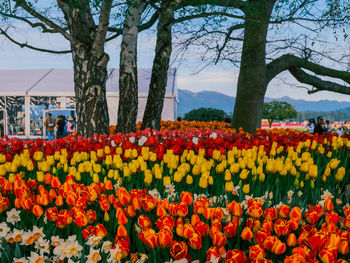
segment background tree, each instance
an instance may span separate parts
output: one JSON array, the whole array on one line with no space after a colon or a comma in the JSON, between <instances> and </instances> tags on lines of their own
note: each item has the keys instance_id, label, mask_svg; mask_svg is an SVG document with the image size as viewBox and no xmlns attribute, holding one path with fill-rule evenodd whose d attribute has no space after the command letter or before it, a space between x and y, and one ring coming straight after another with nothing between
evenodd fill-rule
<instances>
[{"instance_id":1,"label":"background tree","mask_svg":"<svg viewBox=\"0 0 350 263\"><path fill-rule=\"evenodd\" d=\"M226 115L224 111L222 110L211 108L198 108L200 109L195 109L185 114L184 119L184 120L191 121L200 121L204 122L215 121L224 121Z\"/></svg>"},{"instance_id":2,"label":"background tree","mask_svg":"<svg viewBox=\"0 0 350 263\"><path fill-rule=\"evenodd\" d=\"M215 63L222 59L226 59L239 66L239 73L232 125L235 129L241 127L246 131L254 133L261 124L262 112L265 94L269 83L279 74L286 71L291 73L296 80L313 87L309 92L310 94L321 90L335 91L346 94L350 94L349 81L350 73L343 70L336 70L319 65L321 60L314 60L310 54L312 50L308 47L303 50L293 48L299 43L300 39L292 38L285 33L276 35L286 37L286 39L268 38L269 31L275 31L279 28L287 28L283 25L291 24L290 28L299 26L299 30L311 32L315 35L320 31L316 28L326 27L331 19L324 17L324 12L327 8L323 0L266 0L256 1L252 0L246 1L236 0L238 1L221 1L221 4L211 2L218 7L226 4L226 9L221 10L223 14L231 19L223 23L206 23L193 32L191 28L188 32L191 36L184 42L186 46L199 45L204 49L203 54L214 53L216 57L208 63ZM335 78L346 83L341 85L335 81L329 81L318 77L323 76ZM235 30L242 27L242 30Z\"/></svg>"},{"instance_id":3,"label":"background tree","mask_svg":"<svg viewBox=\"0 0 350 263\"><path fill-rule=\"evenodd\" d=\"M297 118L298 114L296 110L295 110L293 106L286 102L277 101L273 101L268 103L264 103L262 117L268 120L270 129L274 120L278 120L280 121L286 119L292 119Z\"/></svg>"}]
</instances>

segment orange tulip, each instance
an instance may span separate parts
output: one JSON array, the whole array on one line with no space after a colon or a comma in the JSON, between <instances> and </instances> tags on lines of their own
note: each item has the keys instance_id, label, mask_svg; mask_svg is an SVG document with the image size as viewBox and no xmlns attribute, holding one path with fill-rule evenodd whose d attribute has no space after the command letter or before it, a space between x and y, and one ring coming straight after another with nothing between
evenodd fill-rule
<instances>
[{"instance_id":1,"label":"orange tulip","mask_svg":"<svg viewBox=\"0 0 350 263\"><path fill-rule=\"evenodd\" d=\"M288 205L283 204L279 207L278 212L279 216L282 218L287 218L289 214L290 208Z\"/></svg>"},{"instance_id":2,"label":"orange tulip","mask_svg":"<svg viewBox=\"0 0 350 263\"><path fill-rule=\"evenodd\" d=\"M126 229L124 225L119 225L117 229L117 237L127 237L128 235L127 229Z\"/></svg>"},{"instance_id":3,"label":"orange tulip","mask_svg":"<svg viewBox=\"0 0 350 263\"><path fill-rule=\"evenodd\" d=\"M277 255L280 255L284 253L286 249L286 244L282 242L279 239L278 242L275 243L272 248L272 252Z\"/></svg>"},{"instance_id":4,"label":"orange tulip","mask_svg":"<svg viewBox=\"0 0 350 263\"><path fill-rule=\"evenodd\" d=\"M122 224L125 225L128 221L128 219L125 214L122 208L117 208L116 213L116 217L118 220L118 225Z\"/></svg>"},{"instance_id":5,"label":"orange tulip","mask_svg":"<svg viewBox=\"0 0 350 263\"><path fill-rule=\"evenodd\" d=\"M290 212L290 216L291 220L292 218L297 220L297 221L301 220L302 216L301 209L298 207L293 207Z\"/></svg>"},{"instance_id":6,"label":"orange tulip","mask_svg":"<svg viewBox=\"0 0 350 263\"><path fill-rule=\"evenodd\" d=\"M328 212L333 210L334 208L334 206L331 200L331 198L327 198L324 203L324 207L325 211L326 211Z\"/></svg>"},{"instance_id":7,"label":"orange tulip","mask_svg":"<svg viewBox=\"0 0 350 263\"><path fill-rule=\"evenodd\" d=\"M158 217L165 216L166 216L167 212L163 205L159 204L157 205L157 209L156 213Z\"/></svg>"},{"instance_id":8,"label":"orange tulip","mask_svg":"<svg viewBox=\"0 0 350 263\"><path fill-rule=\"evenodd\" d=\"M263 215L266 220L270 220L271 221L277 219L277 208L273 207L274 208L267 208L264 213Z\"/></svg>"},{"instance_id":9,"label":"orange tulip","mask_svg":"<svg viewBox=\"0 0 350 263\"><path fill-rule=\"evenodd\" d=\"M102 238L106 236L107 236L107 231L105 227L103 227L105 226L101 224L97 224L94 228L94 235L98 237L102 237Z\"/></svg>"},{"instance_id":10,"label":"orange tulip","mask_svg":"<svg viewBox=\"0 0 350 263\"><path fill-rule=\"evenodd\" d=\"M297 245L297 241L296 237L294 233L290 233L292 234L289 234L286 242L289 247L293 247Z\"/></svg>"},{"instance_id":11,"label":"orange tulip","mask_svg":"<svg viewBox=\"0 0 350 263\"><path fill-rule=\"evenodd\" d=\"M138 236L142 242L146 244L149 248L154 249L158 246L158 241L156 232L151 228L147 228L142 231L142 232L138 234Z\"/></svg>"},{"instance_id":12,"label":"orange tulip","mask_svg":"<svg viewBox=\"0 0 350 263\"><path fill-rule=\"evenodd\" d=\"M131 199L131 197L128 191L123 187L120 188L119 187L116 193L116 194L119 198L121 205L123 205L123 206L130 203ZM137 210L139 209L134 208Z\"/></svg>"},{"instance_id":13,"label":"orange tulip","mask_svg":"<svg viewBox=\"0 0 350 263\"><path fill-rule=\"evenodd\" d=\"M274 229L275 233L279 236L283 236L288 235L289 231L289 226L286 220L284 219L280 219L276 221L274 225Z\"/></svg>"},{"instance_id":14,"label":"orange tulip","mask_svg":"<svg viewBox=\"0 0 350 263\"><path fill-rule=\"evenodd\" d=\"M58 212L58 211L57 207L51 207L47 209L45 213L48 220L54 222L57 220Z\"/></svg>"},{"instance_id":15,"label":"orange tulip","mask_svg":"<svg viewBox=\"0 0 350 263\"><path fill-rule=\"evenodd\" d=\"M145 212L149 212L155 208L157 204L156 198L155 200L151 195L147 195L146 198L145 196L142 202L142 205Z\"/></svg>"},{"instance_id":16,"label":"orange tulip","mask_svg":"<svg viewBox=\"0 0 350 263\"><path fill-rule=\"evenodd\" d=\"M173 233L168 230L169 229L163 228L157 233L158 243L160 247L164 248L169 246L173 240Z\"/></svg>"},{"instance_id":17,"label":"orange tulip","mask_svg":"<svg viewBox=\"0 0 350 263\"><path fill-rule=\"evenodd\" d=\"M204 223L205 222L201 221L197 223L194 227L195 231L201 235L203 237L207 236L209 231L209 225Z\"/></svg>"},{"instance_id":18,"label":"orange tulip","mask_svg":"<svg viewBox=\"0 0 350 263\"><path fill-rule=\"evenodd\" d=\"M62 206L63 204L63 197L60 195L58 195L55 201L55 205L58 206Z\"/></svg>"},{"instance_id":19,"label":"orange tulip","mask_svg":"<svg viewBox=\"0 0 350 263\"><path fill-rule=\"evenodd\" d=\"M299 254L294 254L290 256L288 256L284 259L284 263L307 263L304 257Z\"/></svg>"},{"instance_id":20,"label":"orange tulip","mask_svg":"<svg viewBox=\"0 0 350 263\"><path fill-rule=\"evenodd\" d=\"M44 212L42 207L39 205L34 205L32 209L32 213L36 216L38 217L42 216Z\"/></svg>"},{"instance_id":21,"label":"orange tulip","mask_svg":"<svg viewBox=\"0 0 350 263\"><path fill-rule=\"evenodd\" d=\"M197 250L201 249L202 245L202 239L201 235L197 233L193 233L189 238L189 239L188 243L191 248Z\"/></svg>"},{"instance_id":22,"label":"orange tulip","mask_svg":"<svg viewBox=\"0 0 350 263\"><path fill-rule=\"evenodd\" d=\"M331 211L327 213L325 217L325 220L327 224L337 224L341 217L335 212L333 211Z\"/></svg>"},{"instance_id":23,"label":"orange tulip","mask_svg":"<svg viewBox=\"0 0 350 263\"><path fill-rule=\"evenodd\" d=\"M264 250L265 249L269 251L272 251L272 249L275 243L277 243L279 241L277 237L275 236L267 236L263 243Z\"/></svg>"},{"instance_id":24,"label":"orange tulip","mask_svg":"<svg viewBox=\"0 0 350 263\"><path fill-rule=\"evenodd\" d=\"M174 221L173 217L169 216L163 216L158 219L157 220L155 223L159 230L164 229L169 229L167 230L172 231L174 227Z\"/></svg>"},{"instance_id":25,"label":"orange tulip","mask_svg":"<svg viewBox=\"0 0 350 263\"><path fill-rule=\"evenodd\" d=\"M237 224L236 224L232 222L228 222L226 225L223 229L228 238L234 237L236 235L237 231Z\"/></svg>"},{"instance_id":26,"label":"orange tulip","mask_svg":"<svg viewBox=\"0 0 350 263\"><path fill-rule=\"evenodd\" d=\"M188 249L188 247L186 243L185 242L173 241L170 246L170 253L172 257L176 260L182 259L187 257Z\"/></svg>"},{"instance_id":27,"label":"orange tulip","mask_svg":"<svg viewBox=\"0 0 350 263\"><path fill-rule=\"evenodd\" d=\"M57 189L62 185L58 177L54 176L52 179L51 183L51 187Z\"/></svg>"},{"instance_id":28,"label":"orange tulip","mask_svg":"<svg viewBox=\"0 0 350 263\"><path fill-rule=\"evenodd\" d=\"M96 211L94 211L90 209L86 212L86 216L89 224L93 224L97 219Z\"/></svg>"},{"instance_id":29,"label":"orange tulip","mask_svg":"<svg viewBox=\"0 0 350 263\"><path fill-rule=\"evenodd\" d=\"M250 205L248 205L248 213L251 217L256 218L257 218L261 217L263 213L263 209L261 204L260 203L260 202L255 201Z\"/></svg>"},{"instance_id":30,"label":"orange tulip","mask_svg":"<svg viewBox=\"0 0 350 263\"><path fill-rule=\"evenodd\" d=\"M244 240L250 240L253 236L253 234L250 228L249 227L245 227L242 232L241 234L241 238Z\"/></svg>"},{"instance_id":31,"label":"orange tulip","mask_svg":"<svg viewBox=\"0 0 350 263\"><path fill-rule=\"evenodd\" d=\"M180 196L181 202L183 202L187 204L187 205L191 205L193 201L193 197L192 193L188 192L182 192Z\"/></svg>"},{"instance_id":32,"label":"orange tulip","mask_svg":"<svg viewBox=\"0 0 350 263\"><path fill-rule=\"evenodd\" d=\"M232 203L227 204L227 207L229 211L234 215L232 216L236 216L240 217L241 216L243 212L241 206L238 202L234 201L230 202Z\"/></svg>"},{"instance_id":33,"label":"orange tulip","mask_svg":"<svg viewBox=\"0 0 350 263\"><path fill-rule=\"evenodd\" d=\"M254 259L263 259L266 255L265 250L258 245L253 245L255 246L250 246L249 249L249 258Z\"/></svg>"},{"instance_id":34,"label":"orange tulip","mask_svg":"<svg viewBox=\"0 0 350 263\"><path fill-rule=\"evenodd\" d=\"M227 240L226 236L221 232L219 231L217 232L211 237L212 239L213 246L215 246L219 248L225 245L227 241Z\"/></svg>"},{"instance_id":35,"label":"orange tulip","mask_svg":"<svg viewBox=\"0 0 350 263\"><path fill-rule=\"evenodd\" d=\"M338 249L338 252L343 255L345 255L349 253L349 243L346 241L341 241L341 243Z\"/></svg>"},{"instance_id":36,"label":"orange tulip","mask_svg":"<svg viewBox=\"0 0 350 263\"><path fill-rule=\"evenodd\" d=\"M195 233L195 231L192 225L190 224L185 224L183 228L183 236L188 239Z\"/></svg>"},{"instance_id":37,"label":"orange tulip","mask_svg":"<svg viewBox=\"0 0 350 263\"><path fill-rule=\"evenodd\" d=\"M335 249L324 249L319 252L319 257L323 263L335 263L337 258L337 250Z\"/></svg>"},{"instance_id":38,"label":"orange tulip","mask_svg":"<svg viewBox=\"0 0 350 263\"><path fill-rule=\"evenodd\" d=\"M147 216L143 215L140 215L138 218L138 223L141 227L142 228L147 228L152 226L152 224L150 220Z\"/></svg>"},{"instance_id":39,"label":"orange tulip","mask_svg":"<svg viewBox=\"0 0 350 263\"><path fill-rule=\"evenodd\" d=\"M181 224L178 224L176 227L176 234L181 237L184 237L184 226L181 222Z\"/></svg>"},{"instance_id":40,"label":"orange tulip","mask_svg":"<svg viewBox=\"0 0 350 263\"><path fill-rule=\"evenodd\" d=\"M176 209L177 209L177 216L184 217L188 214L188 207L187 203L183 202L179 203Z\"/></svg>"},{"instance_id":41,"label":"orange tulip","mask_svg":"<svg viewBox=\"0 0 350 263\"><path fill-rule=\"evenodd\" d=\"M221 258L221 254L218 248L214 246L210 247L207 251L206 256L206 260L209 261L214 257L216 259Z\"/></svg>"},{"instance_id":42,"label":"orange tulip","mask_svg":"<svg viewBox=\"0 0 350 263\"><path fill-rule=\"evenodd\" d=\"M226 262L233 263L237 263L246 262L247 259L246 256L243 251L242 251L238 249L233 249L235 250L231 250L227 251L225 259L226 259Z\"/></svg>"},{"instance_id":43,"label":"orange tulip","mask_svg":"<svg viewBox=\"0 0 350 263\"><path fill-rule=\"evenodd\" d=\"M271 232L263 228L261 229L255 233L254 238L255 236L255 241L261 246L263 247L263 244L265 240L268 236L271 236Z\"/></svg>"}]
</instances>

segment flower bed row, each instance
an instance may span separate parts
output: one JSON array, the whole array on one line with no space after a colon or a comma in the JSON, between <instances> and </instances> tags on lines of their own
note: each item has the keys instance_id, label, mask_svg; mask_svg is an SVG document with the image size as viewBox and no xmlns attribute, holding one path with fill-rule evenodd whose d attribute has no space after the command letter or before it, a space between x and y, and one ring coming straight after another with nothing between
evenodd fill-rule
<instances>
[{"instance_id":1,"label":"flower bed row","mask_svg":"<svg viewBox=\"0 0 350 263\"><path fill-rule=\"evenodd\" d=\"M51 261L77 261L84 257L83 262L116 262L122 260L160 262L180 259L219 262L299 262L334 262L348 259L348 230L350 226L349 207L345 204L350 199L345 191L349 176L350 137L333 135L317 136L290 130L259 130L256 135L240 132L204 129L181 131L152 131L148 129L127 135L95 136L91 138L71 137L47 142L40 139L24 141L14 138L0 141L0 212L1 262L8 262L15 258L20 262L40 260Z\"/></svg>"},{"instance_id":2,"label":"flower bed row","mask_svg":"<svg viewBox=\"0 0 350 263\"><path fill-rule=\"evenodd\" d=\"M0 201L0 230L1 248L0 253L2 262L26 262L63 261L68 259L74 262L117 262L122 260L158 262L185 259L189 261L233 262L344 262L349 258L350 218L350 206L341 206L340 210L336 211L332 201L332 196L328 191L323 195L320 203L309 207L303 212L300 208L282 204L272 208L264 198L250 198L241 204L235 201L228 202L223 206L218 205L215 200L185 192L176 195L175 201L171 202L167 199L159 199L143 190L133 190L129 192L124 188L112 189L108 183L93 184L86 186L76 183L72 177L68 177L66 182L58 187L52 180L42 184L35 181L24 181L17 175L12 190L3 191Z\"/></svg>"}]
</instances>

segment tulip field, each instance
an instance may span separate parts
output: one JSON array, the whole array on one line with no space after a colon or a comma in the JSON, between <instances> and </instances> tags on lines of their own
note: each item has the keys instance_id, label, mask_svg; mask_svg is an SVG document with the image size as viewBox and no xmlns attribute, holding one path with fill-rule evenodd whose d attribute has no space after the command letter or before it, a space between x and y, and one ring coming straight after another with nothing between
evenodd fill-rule
<instances>
[{"instance_id":1,"label":"tulip field","mask_svg":"<svg viewBox=\"0 0 350 263\"><path fill-rule=\"evenodd\" d=\"M348 262L350 233L350 194L347 190L350 182L350 134L340 137L336 134L318 136L286 129L260 130L253 134L233 130L220 123L209 126L194 124L184 129L168 122L166 127L158 131L148 129L129 134L95 135L92 139L72 136L48 142L41 139L32 140L0 139L0 262L222 262L232 263L265 262Z\"/></svg>"}]
</instances>

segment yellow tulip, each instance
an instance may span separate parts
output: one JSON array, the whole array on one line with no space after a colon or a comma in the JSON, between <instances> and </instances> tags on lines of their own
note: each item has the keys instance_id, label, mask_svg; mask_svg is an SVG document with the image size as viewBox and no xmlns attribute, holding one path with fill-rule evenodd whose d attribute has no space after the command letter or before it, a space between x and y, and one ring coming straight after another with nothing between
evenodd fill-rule
<instances>
[{"instance_id":1,"label":"yellow tulip","mask_svg":"<svg viewBox=\"0 0 350 263\"><path fill-rule=\"evenodd\" d=\"M93 176L93 182L97 184L98 182L99 184L100 179L99 181L99 177L97 173L94 173Z\"/></svg>"},{"instance_id":2,"label":"yellow tulip","mask_svg":"<svg viewBox=\"0 0 350 263\"><path fill-rule=\"evenodd\" d=\"M205 177L201 176L199 182L199 186L204 189L207 188L208 184L208 179Z\"/></svg>"},{"instance_id":3,"label":"yellow tulip","mask_svg":"<svg viewBox=\"0 0 350 263\"><path fill-rule=\"evenodd\" d=\"M186 182L189 186L190 185L193 183L193 177L189 175L187 175L186 178Z\"/></svg>"},{"instance_id":4,"label":"yellow tulip","mask_svg":"<svg viewBox=\"0 0 350 263\"><path fill-rule=\"evenodd\" d=\"M232 192L233 184L233 182L231 181L225 183L225 188L226 192Z\"/></svg>"},{"instance_id":5,"label":"yellow tulip","mask_svg":"<svg viewBox=\"0 0 350 263\"><path fill-rule=\"evenodd\" d=\"M37 177L37 181L39 182L43 182L44 180L44 173L41 171L37 171L36 173Z\"/></svg>"},{"instance_id":6,"label":"yellow tulip","mask_svg":"<svg viewBox=\"0 0 350 263\"><path fill-rule=\"evenodd\" d=\"M170 176L164 176L163 179L163 186L165 187L169 185L170 183L171 185L171 180Z\"/></svg>"},{"instance_id":7,"label":"yellow tulip","mask_svg":"<svg viewBox=\"0 0 350 263\"><path fill-rule=\"evenodd\" d=\"M245 184L242 189L243 191L243 193L248 194L249 194L250 190L250 185L249 184Z\"/></svg>"}]
</instances>

